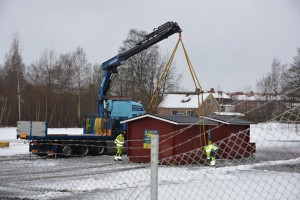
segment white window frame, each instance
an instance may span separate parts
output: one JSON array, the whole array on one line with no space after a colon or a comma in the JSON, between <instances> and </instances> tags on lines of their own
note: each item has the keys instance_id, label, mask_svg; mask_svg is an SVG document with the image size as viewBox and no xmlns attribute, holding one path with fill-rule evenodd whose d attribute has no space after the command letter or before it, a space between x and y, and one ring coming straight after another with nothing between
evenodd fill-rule
<instances>
[{"instance_id":1,"label":"white window frame","mask_svg":"<svg viewBox=\"0 0 300 200\"><path fill-rule=\"evenodd\" d=\"M193 110L186 110L186 115L191 116L193 115Z\"/></svg>"},{"instance_id":2,"label":"white window frame","mask_svg":"<svg viewBox=\"0 0 300 200\"><path fill-rule=\"evenodd\" d=\"M172 110L171 114L174 115L178 115L179 111L177 110Z\"/></svg>"}]
</instances>

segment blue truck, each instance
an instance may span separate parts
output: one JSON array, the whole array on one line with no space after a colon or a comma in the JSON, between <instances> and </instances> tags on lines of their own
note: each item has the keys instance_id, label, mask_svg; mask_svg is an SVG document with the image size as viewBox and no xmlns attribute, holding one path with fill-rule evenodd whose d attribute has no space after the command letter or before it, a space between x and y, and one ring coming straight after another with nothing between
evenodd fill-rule
<instances>
[{"instance_id":1,"label":"blue truck","mask_svg":"<svg viewBox=\"0 0 300 200\"><path fill-rule=\"evenodd\" d=\"M113 142L119 133L127 130L126 124L120 124L121 121L145 114L145 111L143 105L137 102L132 101L129 99L108 99L107 94L110 88L110 85L114 75L118 72L117 68L125 61L129 58L176 33L181 33L181 29L176 22L169 21L155 29L150 34L143 36L145 37L131 48L102 63L101 67L104 71L104 75L98 91L98 113L95 115L89 115L84 118L83 129L83 133L79 135L61 134L48 134L46 122L29 122L22 121L18 122L17 133L17 137L29 140L30 142L30 152L39 155L63 155L67 156L76 155L101 155L107 152L114 151Z\"/></svg>"}]
</instances>

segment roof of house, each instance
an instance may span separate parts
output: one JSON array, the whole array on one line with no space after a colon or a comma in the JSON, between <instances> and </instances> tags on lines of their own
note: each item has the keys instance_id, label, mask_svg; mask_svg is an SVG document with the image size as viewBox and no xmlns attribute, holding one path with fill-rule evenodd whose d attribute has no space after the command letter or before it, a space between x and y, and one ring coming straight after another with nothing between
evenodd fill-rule
<instances>
[{"instance_id":1,"label":"roof of house","mask_svg":"<svg viewBox=\"0 0 300 200\"><path fill-rule=\"evenodd\" d=\"M239 94L232 94L231 96L233 100L242 101L266 101L268 98L269 102L271 100L281 100L281 95L277 94L279 95L273 94L266 94L268 95L256 93L244 94L245 93L241 94L237 93Z\"/></svg>"},{"instance_id":2,"label":"roof of house","mask_svg":"<svg viewBox=\"0 0 300 200\"><path fill-rule=\"evenodd\" d=\"M217 122L225 124L238 125L245 125L256 124L253 122L248 120L241 116L237 115L213 115L205 118L215 121L216 122Z\"/></svg>"},{"instance_id":3,"label":"roof of house","mask_svg":"<svg viewBox=\"0 0 300 200\"><path fill-rule=\"evenodd\" d=\"M231 97L224 92L222 91L218 91L211 94L215 97L213 98L231 99Z\"/></svg>"},{"instance_id":4,"label":"roof of house","mask_svg":"<svg viewBox=\"0 0 300 200\"><path fill-rule=\"evenodd\" d=\"M194 116L180 115L155 115L148 114L144 115L129 119L119 122L122 123L126 123L140 119L148 117L163 121L165 121L165 122L177 125L190 125L200 123L202 123L202 119L198 117ZM217 125L218 123L212 120L205 118L204 121L204 125Z\"/></svg>"},{"instance_id":5,"label":"roof of house","mask_svg":"<svg viewBox=\"0 0 300 200\"><path fill-rule=\"evenodd\" d=\"M175 94L169 94L165 96L164 100L160 103L158 107L169 108L198 108L198 95L193 95ZM203 96L203 100L205 101L209 95L212 95L209 93L204 93ZM202 99L201 95L199 96L200 104L202 104Z\"/></svg>"}]
</instances>

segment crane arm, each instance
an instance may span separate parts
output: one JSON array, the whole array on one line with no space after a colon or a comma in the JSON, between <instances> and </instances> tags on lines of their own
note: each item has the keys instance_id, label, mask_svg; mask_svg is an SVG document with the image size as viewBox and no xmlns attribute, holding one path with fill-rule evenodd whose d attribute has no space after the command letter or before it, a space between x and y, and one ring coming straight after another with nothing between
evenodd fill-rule
<instances>
[{"instance_id":1,"label":"crane arm","mask_svg":"<svg viewBox=\"0 0 300 200\"><path fill-rule=\"evenodd\" d=\"M98 113L100 117L104 117L106 111L105 104L105 100L107 100L106 95L110 87L110 83L113 76L117 72L117 68L125 61L129 58L135 55L153 45L163 40L176 33L181 33L182 31L178 24L174 22L169 21L155 29L150 34L146 35L144 39L136 44L131 48L117 55L103 63L102 63L101 67L105 72L103 80L102 80L98 94Z\"/></svg>"},{"instance_id":2,"label":"crane arm","mask_svg":"<svg viewBox=\"0 0 300 200\"><path fill-rule=\"evenodd\" d=\"M180 28L176 22L168 22L164 24L155 29L154 30L153 32L145 36L145 37L142 41L138 42L135 46L122 53L121 53L114 57L108 60L101 65L102 70L115 71L118 66L122 64L122 62L127 60L129 58L140 52L157 43L164 39L165 39L172 35L176 33L180 33L181 29Z\"/></svg>"}]
</instances>

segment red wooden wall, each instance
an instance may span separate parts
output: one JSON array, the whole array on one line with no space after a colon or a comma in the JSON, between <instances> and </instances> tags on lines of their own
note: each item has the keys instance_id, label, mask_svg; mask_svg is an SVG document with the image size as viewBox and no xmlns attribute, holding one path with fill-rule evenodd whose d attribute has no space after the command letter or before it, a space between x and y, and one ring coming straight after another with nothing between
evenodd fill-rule
<instances>
[{"instance_id":1,"label":"red wooden wall","mask_svg":"<svg viewBox=\"0 0 300 200\"><path fill-rule=\"evenodd\" d=\"M176 125L149 117L145 117L128 123L128 137L127 135L128 145L127 154L130 162L138 162L149 163L151 159L150 156L150 149L146 149L143 147L144 141L144 130L159 130L159 159L161 164L187 164L204 162L205 158L205 154L202 147L207 143L208 136L203 134L199 137L200 133L199 126L195 126L183 131L179 131L188 126ZM205 131L212 129L212 142L217 144L219 148L217 154L217 158L222 158L226 159L231 158L249 157L255 152L255 148L250 142L250 136L249 125L229 125L223 124L219 126L205 126ZM204 137L206 138L206 142L204 144Z\"/></svg>"}]
</instances>

